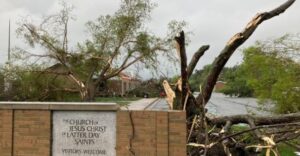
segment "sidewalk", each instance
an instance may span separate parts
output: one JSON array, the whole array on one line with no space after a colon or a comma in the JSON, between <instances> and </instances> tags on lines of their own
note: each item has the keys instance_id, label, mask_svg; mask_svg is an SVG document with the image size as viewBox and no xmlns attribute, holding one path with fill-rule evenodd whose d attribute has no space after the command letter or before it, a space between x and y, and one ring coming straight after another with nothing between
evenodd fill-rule
<instances>
[{"instance_id":1,"label":"sidewalk","mask_svg":"<svg viewBox=\"0 0 300 156\"><path fill-rule=\"evenodd\" d=\"M136 101L132 101L134 102L130 103L126 106L121 107L121 110L143 110L150 104L156 101L159 98L144 98Z\"/></svg>"}]
</instances>

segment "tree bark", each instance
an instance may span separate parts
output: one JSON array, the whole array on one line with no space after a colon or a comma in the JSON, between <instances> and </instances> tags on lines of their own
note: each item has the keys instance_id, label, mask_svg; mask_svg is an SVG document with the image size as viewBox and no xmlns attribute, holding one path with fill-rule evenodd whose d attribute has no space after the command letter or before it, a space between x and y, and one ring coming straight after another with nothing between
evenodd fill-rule
<instances>
[{"instance_id":1,"label":"tree bark","mask_svg":"<svg viewBox=\"0 0 300 156\"><path fill-rule=\"evenodd\" d=\"M93 83L90 83L86 84L87 89L87 93L83 100L89 102L95 101L95 97L96 93L97 85L96 85Z\"/></svg>"},{"instance_id":2,"label":"tree bark","mask_svg":"<svg viewBox=\"0 0 300 156\"><path fill-rule=\"evenodd\" d=\"M181 85L182 90L181 91L180 102L179 106L175 107L178 109L181 109L182 111L185 101L185 99L189 97L186 96L189 96L188 76L187 65L187 59L185 45L185 36L183 30L182 32L181 30L180 35L181 36L175 37L175 40L177 44L177 50L180 55L181 65L181 81L182 81Z\"/></svg>"},{"instance_id":3,"label":"tree bark","mask_svg":"<svg viewBox=\"0 0 300 156\"><path fill-rule=\"evenodd\" d=\"M198 50L193 56L191 61L188 66L187 70L188 76L189 79L192 74L199 60L203 55L209 48L209 45L203 45L205 46L201 46Z\"/></svg>"},{"instance_id":4,"label":"tree bark","mask_svg":"<svg viewBox=\"0 0 300 156\"><path fill-rule=\"evenodd\" d=\"M242 123L248 124L250 119L251 120L252 120L255 125L255 126L266 125L278 124L285 123L296 122L300 122L300 113L291 113L293 114L288 114L273 116L263 116L243 115L225 116L224 117L210 118L209 121L213 124L219 127L220 127L226 124L226 122L230 121L232 125L233 124L237 124Z\"/></svg>"}]
</instances>

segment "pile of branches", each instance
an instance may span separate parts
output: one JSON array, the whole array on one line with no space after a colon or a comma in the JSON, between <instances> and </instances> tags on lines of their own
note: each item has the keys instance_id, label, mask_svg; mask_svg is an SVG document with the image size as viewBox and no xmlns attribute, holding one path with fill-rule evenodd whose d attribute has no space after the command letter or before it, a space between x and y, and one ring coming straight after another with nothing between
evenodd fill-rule
<instances>
[{"instance_id":1,"label":"pile of branches","mask_svg":"<svg viewBox=\"0 0 300 156\"><path fill-rule=\"evenodd\" d=\"M188 122L188 147L189 151L188 155L255 155L264 152L269 156L271 152L275 155L279 155L277 148L279 143L283 143L299 151L300 151L300 142L298 141L300 137L300 113L296 113L279 116L275 116L261 117L249 115L238 115L232 116L216 117L207 114L205 121L196 115L191 122Z\"/></svg>"},{"instance_id":2,"label":"pile of branches","mask_svg":"<svg viewBox=\"0 0 300 156\"><path fill-rule=\"evenodd\" d=\"M239 46L243 44L254 32L259 25L265 21L279 15L287 10L296 0L288 0L283 4L276 8L270 11L257 14L247 25L243 30L232 37L226 44L224 48L213 62L212 67L207 77L201 87L201 92L196 98L191 93L188 81L196 65L204 53L209 49L209 45L201 46L192 58L191 62L188 65L185 46L185 35L183 31L175 38L177 51L180 56L181 64L181 77L178 81L174 93L169 85L165 80L164 85L167 95L167 100L170 105L170 109L185 110L187 114L187 126L188 130L187 147L188 151L187 155L191 156L206 155L252 155L264 151L269 156L271 152L275 155L279 155L276 147L278 143L282 142L299 150L300 145L296 142L288 142L291 140L299 139L300 135L300 113L290 114L279 116L274 116L262 117L247 115L243 115L216 117L207 113L205 107L211 96L214 87L220 74L226 63ZM236 131L236 127L242 127L242 130ZM246 140L245 136L250 136ZM176 98L174 103L173 98Z\"/></svg>"}]
</instances>

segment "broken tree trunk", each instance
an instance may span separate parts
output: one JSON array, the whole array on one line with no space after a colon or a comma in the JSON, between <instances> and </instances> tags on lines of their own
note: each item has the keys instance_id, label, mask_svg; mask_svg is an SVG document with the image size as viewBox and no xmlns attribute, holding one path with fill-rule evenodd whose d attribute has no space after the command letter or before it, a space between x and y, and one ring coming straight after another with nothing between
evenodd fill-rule
<instances>
[{"instance_id":1,"label":"broken tree trunk","mask_svg":"<svg viewBox=\"0 0 300 156\"><path fill-rule=\"evenodd\" d=\"M183 109L186 102L187 121L188 123L187 127L190 128L192 119L195 119L195 115L198 116L197 124L197 128L194 130L189 129L188 132L191 137L189 140L193 142L191 145L197 149L195 150L190 150L188 155L193 155L206 154L215 149L212 149L218 145L217 149L224 148L223 154L227 154L230 153L228 142L233 143L236 149L237 142L231 141L233 137L229 135L225 136L224 133L227 133L232 125L240 123L247 123L250 127L250 132L254 131L254 135L259 135L261 141L272 140L273 138L262 136L257 129L262 128L269 128L279 124L290 123L300 120L299 114L293 114L281 116L263 117L257 117L246 115L233 116L229 117L209 118L205 117L205 111L204 107L210 98L214 87L221 72L227 62L236 49L246 41L254 32L261 23L265 21L281 14L293 4L296 0L289 0L272 11L271 11L258 14L249 22L243 31L233 36L227 43L219 55L214 61L211 69L203 84L200 94L196 98L192 95L190 93L188 80L200 58L209 47L210 46L202 46L192 59L191 63L187 67L186 48L185 50L184 32L182 31L179 36L175 38L177 50L180 55L181 63L181 86L177 87L176 97L181 94L180 103L176 109ZM216 134L211 135L214 130L214 128L208 132L206 124L207 119L211 127L223 127L222 131ZM291 132L297 136L292 135L292 138L298 137L299 130L296 130ZM207 137L214 137L214 142L209 142L210 138ZM266 150L270 150L274 147L272 145ZM226 138L226 140L222 140L222 138Z\"/></svg>"},{"instance_id":2,"label":"broken tree trunk","mask_svg":"<svg viewBox=\"0 0 300 156\"><path fill-rule=\"evenodd\" d=\"M183 31L181 31L180 34L180 36L176 37L175 38L176 43L177 51L180 55L181 65L181 90L180 103L178 107L177 105L177 109L181 109L182 110L184 106L185 101L187 101L184 99L188 98L189 92L190 92L188 84L188 78L187 59L185 45L185 36Z\"/></svg>"}]
</instances>

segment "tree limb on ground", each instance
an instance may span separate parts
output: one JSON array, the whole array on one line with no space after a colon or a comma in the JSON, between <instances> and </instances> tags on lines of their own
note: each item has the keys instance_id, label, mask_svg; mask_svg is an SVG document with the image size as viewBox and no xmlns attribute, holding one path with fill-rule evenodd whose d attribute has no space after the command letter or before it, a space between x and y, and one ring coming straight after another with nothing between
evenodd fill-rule
<instances>
[{"instance_id":1,"label":"tree limb on ground","mask_svg":"<svg viewBox=\"0 0 300 156\"><path fill-rule=\"evenodd\" d=\"M209 122L217 126L222 126L226 124L226 122L230 121L232 125L233 124L237 124L242 123L248 124L250 119L251 120L252 120L256 126L264 125L268 125L284 123L296 122L300 121L300 112L298 113L286 114L282 115L270 116L262 116L244 115L225 116L223 117L209 118Z\"/></svg>"}]
</instances>

